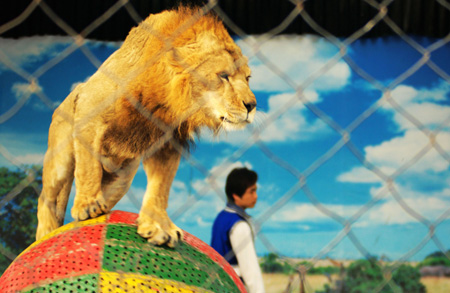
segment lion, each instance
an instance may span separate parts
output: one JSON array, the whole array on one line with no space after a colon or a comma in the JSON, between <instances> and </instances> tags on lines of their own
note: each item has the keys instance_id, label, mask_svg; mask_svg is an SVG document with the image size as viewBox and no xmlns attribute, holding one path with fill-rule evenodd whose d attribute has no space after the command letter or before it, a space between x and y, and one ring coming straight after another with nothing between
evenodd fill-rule
<instances>
[{"instance_id":1,"label":"lion","mask_svg":"<svg viewBox=\"0 0 450 293\"><path fill-rule=\"evenodd\" d=\"M142 160L147 178L147 186L137 221L138 233L152 244L174 247L184 233L171 220L166 212L171 184L176 174L183 151L187 151L202 128L209 128L216 133L243 128L254 120L256 109L256 99L249 86L250 69L246 58L230 36L220 19L211 12L206 12L200 8L179 7L174 9L151 15L131 30L120 48L111 55L86 82L78 85L55 110L49 130L48 147L44 160L43 177L43 188L38 201L38 224L36 238L40 238L63 224L72 183L75 179L76 192L71 216L78 221L94 218L109 212L127 192Z\"/></svg>"}]
</instances>

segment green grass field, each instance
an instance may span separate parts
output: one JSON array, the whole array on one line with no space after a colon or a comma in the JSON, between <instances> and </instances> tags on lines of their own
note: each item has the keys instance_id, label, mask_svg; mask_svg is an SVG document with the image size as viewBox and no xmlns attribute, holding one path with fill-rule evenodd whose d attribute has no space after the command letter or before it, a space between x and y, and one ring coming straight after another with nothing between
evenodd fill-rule
<instances>
[{"instance_id":1,"label":"green grass field","mask_svg":"<svg viewBox=\"0 0 450 293\"><path fill-rule=\"evenodd\" d=\"M266 292L275 293L280 293L285 291L289 283L290 276L282 274L263 274L264 281ZM425 277L420 280L426 286L427 292L432 293L446 293L450 292L450 278ZM305 292L310 293L316 292L322 290L325 284L330 283L326 276L322 275L307 275L305 282ZM299 292L299 279L297 275L293 280L291 286L290 292Z\"/></svg>"}]
</instances>

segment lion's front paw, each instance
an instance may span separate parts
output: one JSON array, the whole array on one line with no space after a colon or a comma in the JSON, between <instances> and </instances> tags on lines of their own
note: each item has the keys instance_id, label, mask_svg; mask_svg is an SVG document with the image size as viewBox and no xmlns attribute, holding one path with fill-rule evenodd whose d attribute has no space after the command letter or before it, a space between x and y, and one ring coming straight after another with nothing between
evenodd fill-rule
<instances>
[{"instance_id":1,"label":"lion's front paw","mask_svg":"<svg viewBox=\"0 0 450 293\"><path fill-rule=\"evenodd\" d=\"M148 216L144 216L140 215L138 219L138 234L145 238L147 238L149 243L156 245L162 245L166 244L170 247L174 247L178 241L182 239L183 235L183 231L171 222L172 221L168 218L160 222L156 221Z\"/></svg>"},{"instance_id":2,"label":"lion's front paw","mask_svg":"<svg viewBox=\"0 0 450 293\"><path fill-rule=\"evenodd\" d=\"M105 201L103 197L99 196L95 198L90 198L86 200L82 200L75 198L74 206L71 211L72 216L75 220L82 221L90 218L94 218L106 213L110 210Z\"/></svg>"}]
</instances>

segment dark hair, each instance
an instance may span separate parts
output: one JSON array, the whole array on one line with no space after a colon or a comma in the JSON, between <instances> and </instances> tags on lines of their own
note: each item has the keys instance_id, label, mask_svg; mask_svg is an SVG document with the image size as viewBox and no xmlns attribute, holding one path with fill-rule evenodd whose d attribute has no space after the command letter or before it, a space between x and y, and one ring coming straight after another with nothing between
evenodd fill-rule
<instances>
[{"instance_id":1,"label":"dark hair","mask_svg":"<svg viewBox=\"0 0 450 293\"><path fill-rule=\"evenodd\" d=\"M257 182L258 177L257 173L244 167L245 168L236 168L231 171L228 176L226 182L225 191L229 202L234 202L233 195L234 193L240 197L244 194L247 189L248 188L253 185Z\"/></svg>"}]
</instances>

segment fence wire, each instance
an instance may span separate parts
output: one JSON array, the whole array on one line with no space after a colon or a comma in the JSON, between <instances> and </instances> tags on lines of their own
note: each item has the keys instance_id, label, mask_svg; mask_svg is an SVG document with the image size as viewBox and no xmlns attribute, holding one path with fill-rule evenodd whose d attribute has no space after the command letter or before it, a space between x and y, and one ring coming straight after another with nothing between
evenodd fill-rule
<instances>
[{"instance_id":1,"label":"fence wire","mask_svg":"<svg viewBox=\"0 0 450 293\"><path fill-rule=\"evenodd\" d=\"M394 0L377 1L369 0L360 0L371 6L378 13L361 28L345 39L337 38L320 26L303 7L304 1L298 0L289 0L293 5L292 11L279 25L263 35L249 37L218 5L218 1L210 0L202 9L200 15L195 16L177 30L175 34L180 34L200 16L211 11L217 14L231 31L242 39L251 50L250 58L257 58L294 91L295 95L275 112L264 117L260 125L252 129L252 134L244 144L227 158L229 159L212 172L191 154L183 152L181 146L176 146L188 164L203 175L207 184L192 196L170 216L174 220L186 213L205 195L212 190L222 198L222 188L216 178L223 176L229 166L238 160L251 148L258 148L275 165L291 174L298 181L271 206L255 219L259 239L268 250L282 256L283 254L261 230L276 212L291 202L293 198L299 191L303 192L315 208L342 226L341 231L311 259L311 265L305 268L299 268L300 276L297 281L304 280L308 286L305 274L308 270L335 248L346 238L350 240L361 255L367 257L371 255L352 230L354 224L381 200L390 196L397 202L401 209L426 227L428 235L412 249L396 260L389 269L384 268L385 281L376 291L381 291L385 285L395 288L390 277L395 269L429 243L433 243L445 254L446 248L435 232L437 227L450 216L450 207L434 221L429 220L405 201L396 186L396 180L433 149L450 165L450 152L436 140L436 136L445 128L450 126L450 116L435 128L431 130L392 97L392 90L422 68L427 67L448 83L450 79L448 73L430 58L431 54L450 42L450 34L425 48L403 32L388 16L389 6ZM29 85L29 94L22 96L11 109L2 109L0 116L0 125L10 119L25 105L32 95L36 95L50 109L55 110L54 103L39 86L39 81L47 72L78 49L98 69L102 63L85 44L91 33L122 8L126 10L130 17L138 24L142 21L135 7L127 0L119 0L82 31L78 33L48 5L45 0L32 0L26 9L12 20L0 26L0 35L23 23L35 10L40 10L72 39L72 44L31 74L19 64L15 64L5 53L0 50L0 63L24 79ZM348 149L363 166L384 182L384 187L372 199L362 206L349 218L343 217L323 204L308 184L308 179L340 151L344 148ZM397 113L410 122L429 139L429 143L416 153L410 160L406 161L393 173L387 173L368 160L352 140L352 135L366 121L386 105L393 108ZM339 138L336 143L305 169L301 170L296 166L276 155L260 137L261 133L270 126L291 107L300 101L313 114L332 129ZM306 88L332 69L341 61L346 62L354 72L380 92L381 97L345 127L338 123L308 99L305 93ZM262 45L282 32L297 19L301 18L322 37L338 48L338 52L326 62L324 66L311 74L301 84L293 80L261 51ZM403 40L422 57L388 84L384 85L361 67L348 54L351 45L382 22L391 28L392 32ZM137 107L140 113L158 125L166 134L158 145L154 147L154 151L172 138L173 129L158 121L128 93L131 103ZM36 172L32 172L0 200L0 210L23 190L35 181ZM166 45L159 55L148 61L148 65L157 61L158 57L169 50L171 42L176 36L167 39L150 27L145 27L146 32L160 39ZM23 169L21 164L4 145L0 143L0 155L13 165ZM1 245L0 238L0 253L12 260L17 256ZM104 72L125 90L125 86L120 78L110 73ZM450 10L450 4L444 0L436 0L436 4ZM101 104L104 109L116 99L117 95ZM189 70L182 60L178 60L180 64ZM132 202L139 202L131 193ZM93 109L93 115L103 109ZM99 156L92 149L93 157ZM180 121L184 121L187 117L180 117ZM133 72L135 76L141 72Z\"/></svg>"}]
</instances>

